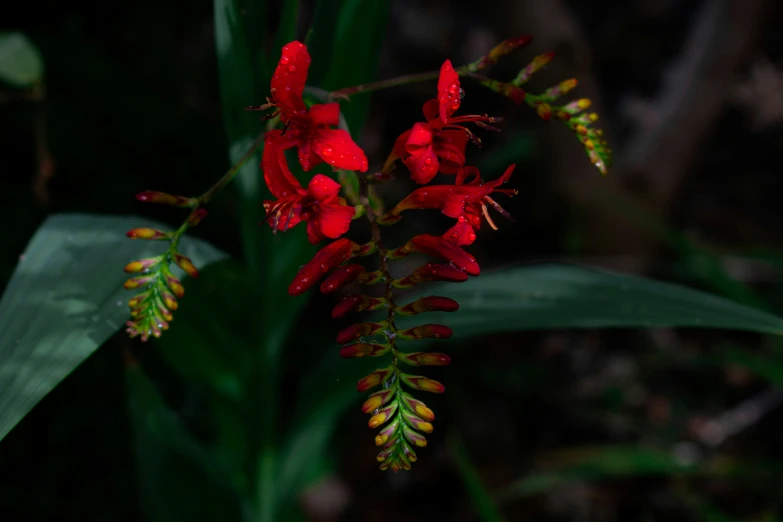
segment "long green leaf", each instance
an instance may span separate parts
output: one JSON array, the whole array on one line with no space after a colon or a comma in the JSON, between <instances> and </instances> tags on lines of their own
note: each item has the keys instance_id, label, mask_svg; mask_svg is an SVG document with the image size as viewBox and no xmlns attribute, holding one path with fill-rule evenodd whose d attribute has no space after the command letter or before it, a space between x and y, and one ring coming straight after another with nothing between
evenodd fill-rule
<instances>
[{"instance_id":1,"label":"long green leaf","mask_svg":"<svg viewBox=\"0 0 783 522\"><path fill-rule=\"evenodd\" d=\"M123 326L128 317L128 292L121 287L127 276L121 268L130 261L158 254L162 247L160 243L128 240L124 235L127 230L140 226L166 228L159 223L135 217L118 217L78 214L51 215L41 226L24 252L0 302L0 439L6 435L40 400L108 338ZM205 242L186 237L181 242L180 250L200 267L225 257L223 253ZM171 329L177 328L176 320Z\"/></svg>"},{"instance_id":2,"label":"long green leaf","mask_svg":"<svg viewBox=\"0 0 783 522\"><path fill-rule=\"evenodd\" d=\"M498 508L495 501L487 492L483 484L478 472L472 463L461 437L455 433L451 433L448 440L450 451L454 459L461 477L472 500L475 509L481 519L485 522L503 522L504 518Z\"/></svg>"},{"instance_id":3,"label":"long green leaf","mask_svg":"<svg viewBox=\"0 0 783 522\"><path fill-rule=\"evenodd\" d=\"M10 33L0 33L0 80L18 87L30 87L41 81L43 76L43 61L37 48L23 34L16 32Z\"/></svg>"},{"instance_id":4,"label":"long green leaf","mask_svg":"<svg viewBox=\"0 0 783 522\"><path fill-rule=\"evenodd\" d=\"M507 501L542 493L574 483L624 477L659 475L684 475L732 477L759 477L768 479L783 472L783 467L780 463L768 462L744 462L725 457L715 457L700 463L687 462L672 452L639 446L606 446L574 448L555 452L542 459L547 465L548 470L531 474L508 487L498 495L498 500Z\"/></svg>"},{"instance_id":5,"label":"long green leaf","mask_svg":"<svg viewBox=\"0 0 783 522\"><path fill-rule=\"evenodd\" d=\"M542 265L515 268L483 274L464 283L439 285L427 288L427 293L452 297L460 303L459 311L449 314L428 314L428 322L441 322L454 328L455 336L466 337L496 332L554 328L661 327L690 327L732 329L775 334L783 334L783 319L760 310L703 292L672 284L607 271L564 265Z\"/></svg>"}]
</instances>

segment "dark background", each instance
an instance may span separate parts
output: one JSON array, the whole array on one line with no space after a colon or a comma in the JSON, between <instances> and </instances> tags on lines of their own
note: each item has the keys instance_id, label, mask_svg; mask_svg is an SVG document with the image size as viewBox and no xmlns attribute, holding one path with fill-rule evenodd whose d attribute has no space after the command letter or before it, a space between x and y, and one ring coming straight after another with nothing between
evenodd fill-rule
<instances>
[{"instance_id":1,"label":"dark background","mask_svg":"<svg viewBox=\"0 0 783 522\"><path fill-rule=\"evenodd\" d=\"M777 187L783 148L783 3L772 1L566 1L393 2L378 78L437 68L447 56L457 64L474 60L502 39L522 33L536 36L525 57L553 49L558 60L531 83L535 91L572 76L581 81L574 95L591 97L615 152L615 168L603 180L588 161L578 141L556 122L544 123L533 113L466 81L464 111L503 115L502 134L485 136L483 148L472 148L468 159L493 179L512 161L518 164L512 184L521 194L503 206L517 219L513 225L498 218L499 232L484 230L473 251L484 267L549 260L575 261L679 282L719 293L697 254L666 238L676 235L697 251L715 252L732 278L756 288L774 310L782 304L778 273L783 224ZM478 520L446 445L446 433L459 433L488 490L499 490L535 469L547 469L546 451L597 444L653 444L686 458L718 451L734 459L773 460L781 455L783 428L778 396L764 382L741 367L698 362L718 345L762 349L766 341L755 335L705 331L603 331L597 330L502 335L465 344L448 372L449 394L431 401L439 415L437 430L412 473L378 473L371 438L358 411L348 413L332 446L337 472L301 499L310 520ZM132 195L146 189L198 194L226 169L226 145L220 111L211 2L62 2L38 0L3 5L0 30L23 30L40 49L46 65L46 97L43 106L0 94L0 199L5 217L0 238L0 289L9 278L21 252L43 218L52 212L141 213L176 225L179 215L137 204ZM122 349L132 345L120 333L45 399L0 445L0 520L143 521L122 381ZM658 475L579 483L503 505L509 520L775 520L783 498L776 481L747 481ZM374 93L370 120L358 140L374 165L381 163L396 136L420 118L420 105L435 92L431 82ZM241 251L233 198L227 193L210 206L211 217L194 233L232 253ZM718 445L705 438L703 424L746 400L761 407L761 416ZM492 76L512 77L522 62L517 57L502 64ZM407 188L403 182L383 189L389 201L398 200ZM307 315L326 316L330 301L318 299ZM335 328L324 318L317 327Z\"/></svg>"}]
</instances>

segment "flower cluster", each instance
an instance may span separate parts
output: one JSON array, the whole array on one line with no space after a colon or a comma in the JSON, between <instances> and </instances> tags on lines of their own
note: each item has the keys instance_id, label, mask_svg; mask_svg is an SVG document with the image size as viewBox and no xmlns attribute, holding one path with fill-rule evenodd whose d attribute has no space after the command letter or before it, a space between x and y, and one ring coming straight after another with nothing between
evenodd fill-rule
<instances>
[{"instance_id":1,"label":"flower cluster","mask_svg":"<svg viewBox=\"0 0 783 522\"><path fill-rule=\"evenodd\" d=\"M140 289L141 292L133 296L129 301L131 320L126 323L126 330L131 338L139 336L145 342L151 337L160 337L163 331L169 329L169 324L173 319L173 313L178 307L178 299L184 297L184 289L182 283L171 270L171 265L176 265L191 277L198 278L198 271L191 260L177 251L178 240L186 229L197 225L207 214L207 210L199 207L198 199L172 195L160 192L146 191L136 195L138 201L163 204L180 207L191 207L192 211L184 224L175 232L166 232L150 228L136 228L127 232L127 236L132 239L163 240L169 243L168 249L159 256L133 261L125 265L125 272L137 274L124 282L124 288L131 290Z\"/></svg>"},{"instance_id":2,"label":"flower cluster","mask_svg":"<svg viewBox=\"0 0 783 522\"><path fill-rule=\"evenodd\" d=\"M207 215L202 206L234 177L240 166L263 144L261 167L264 179L274 199L263 202L267 222L275 234L305 223L310 243L332 240L299 270L287 291L296 297L317 285L325 295L353 285L375 286L377 290L344 295L331 312L334 319L356 312L380 311L376 321L357 322L337 333L342 357L389 357L389 363L359 380L357 387L362 392L381 386L366 401L361 409L370 416L369 427L380 428L375 439L381 469L406 470L418 459L414 450L428 444L424 435L433 432L434 412L410 394L412 390L443 393L443 384L412 372L411 367L448 365L452 359L444 353L403 350L404 342L452 336L449 326L427 323L405 329L397 325L397 318L431 312L455 312L460 305L451 298L431 295L402 304L399 292L431 281L462 282L481 273L477 260L464 249L474 243L483 221L496 230L492 212L513 220L495 199L497 195L514 196L518 191L502 187L510 181L515 165L491 181L485 181L476 167L466 165L466 149L471 143L479 145L478 129L499 130L493 126L501 119L484 114L458 115L464 93L459 78L467 76L518 104L527 103L546 121L554 115L576 133L596 167L605 174L611 156L600 131L589 127L598 117L593 114L580 114L590 105L586 98L559 106L553 103L577 84L569 79L538 95L528 93L521 87L552 60L552 53L536 56L511 82L500 82L480 74L503 57L531 42L529 36L505 40L478 61L455 68L448 59L432 77L437 77L437 95L423 104L423 119L399 136L379 171L368 174L368 160L341 121L339 103L328 102L357 92L388 87L414 80L406 77L351 87L330 93L326 103L313 103L304 96L311 58L305 45L295 41L284 46L275 70L267 103L252 110L270 110L266 119L276 118L280 125L259 137L251 150L209 190L197 198L184 198L156 192L141 193L137 199L191 208L189 219L176 231L170 233L149 229L135 229L127 234L133 238L169 240L169 249L158 257L131 262L125 271L141 274L127 281L125 287L144 289L130 301L132 319L127 332L144 340L166 329L183 291L181 282L170 272L173 263L195 278L198 274L193 264L176 250L180 235ZM385 244L381 230L398 222L407 210L436 210L454 221L441 235L418 234L396 249ZM373 186L391 179L398 162L405 166L414 182L421 185L385 213ZM294 153L305 173L324 162L337 172L337 181L324 174L316 174L303 186L289 168L288 155ZM407 275L392 276L393 262L418 253L432 259ZM371 237L362 243L345 237L353 220L363 215L369 218Z\"/></svg>"},{"instance_id":3,"label":"flower cluster","mask_svg":"<svg viewBox=\"0 0 783 522\"><path fill-rule=\"evenodd\" d=\"M344 296L332 310L335 319L353 312L384 310L386 317L377 321L355 323L337 334L343 357L372 357L391 356L390 364L367 375L357 383L359 392L382 386L382 390L371 394L361 409L371 415L368 426L381 429L374 440L381 450L378 456L382 469L408 469L417 458L414 449L426 446L424 434L432 432L433 411L411 395L410 390L443 393L442 383L409 372L406 367L449 365L450 357L444 353L402 352L402 342L452 336L451 328L437 324L425 324L405 329L397 327L396 316L411 316L432 311L456 312L460 305L449 297L427 296L406 304L398 303L396 292L430 281L464 281L481 273L477 260L462 248L473 243L483 217L495 229L488 206L509 217L491 197L494 193L513 195L515 190L500 188L511 176L513 165L497 180L484 183L477 168L465 165L467 144L480 141L466 124L488 127L497 120L486 115L454 116L463 99L459 76L448 59L440 69L437 97L424 103L425 122L417 123L397 139L384 168L389 173L397 159L407 166L414 181L427 185L438 173L454 175L454 184L429 185L414 191L384 215L376 216L367 196L370 177L362 177L360 203L371 224L372 238L363 245L342 236L348 231L356 210L337 195L341 186L326 175L315 175L304 189L288 169L284 149L296 146L302 167L312 151L337 169L366 171L367 165L364 155L348 136L329 142L330 153L325 156L326 146L316 143L324 120L311 115L325 110L321 104L306 108L301 96L309 59L305 46L295 41L285 46L273 82L271 99L266 108L276 107L286 128L268 132L261 164L268 187L277 200L264 202L268 222L274 231L284 231L306 221L309 240L315 243L325 238L337 239L318 251L312 260L301 268L289 288L290 295L299 295L318 284L322 293L333 293L351 283L383 286L378 295L354 294ZM381 237L381 227L398 222L405 210L435 208L456 221L443 235L421 234L394 250L386 246ZM389 265L416 252L436 259L402 277L392 277ZM377 268L370 270L356 260L373 254L379 259ZM334 118L325 123L337 122L338 108L333 109ZM292 69L302 75L284 74ZM282 100L280 92L288 93Z\"/></svg>"}]
</instances>

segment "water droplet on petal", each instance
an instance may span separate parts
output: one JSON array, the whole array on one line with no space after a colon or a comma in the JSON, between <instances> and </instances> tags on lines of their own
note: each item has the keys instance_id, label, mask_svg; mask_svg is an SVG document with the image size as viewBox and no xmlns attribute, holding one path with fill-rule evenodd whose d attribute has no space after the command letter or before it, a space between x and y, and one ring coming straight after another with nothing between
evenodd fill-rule
<instances>
[{"instance_id":1,"label":"water droplet on petal","mask_svg":"<svg viewBox=\"0 0 783 522\"><path fill-rule=\"evenodd\" d=\"M458 89L461 91L462 91L458 86L456 82L452 82L447 89L449 94L456 94Z\"/></svg>"},{"instance_id":2,"label":"water droplet on petal","mask_svg":"<svg viewBox=\"0 0 783 522\"><path fill-rule=\"evenodd\" d=\"M296 71L296 67L294 65L290 65L288 68L288 69L290 72L294 72Z\"/></svg>"},{"instance_id":3,"label":"water droplet on petal","mask_svg":"<svg viewBox=\"0 0 783 522\"><path fill-rule=\"evenodd\" d=\"M327 157L332 156L333 152L333 148L329 146L323 147L321 155Z\"/></svg>"},{"instance_id":4,"label":"water droplet on petal","mask_svg":"<svg viewBox=\"0 0 783 522\"><path fill-rule=\"evenodd\" d=\"M424 159L424 163L428 165L432 164L432 158L428 156Z\"/></svg>"},{"instance_id":5,"label":"water droplet on petal","mask_svg":"<svg viewBox=\"0 0 783 522\"><path fill-rule=\"evenodd\" d=\"M466 93L465 93L464 89L459 88L459 96L460 100L463 100L464 98Z\"/></svg>"},{"instance_id":6,"label":"water droplet on petal","mask_svg":"<svg viewBox=\"0 0 783 522\"><path fill-rule=\"evenodd\" d=\"M280 63L284 65L289 63L289 57L285 56L282 56L280 59Z\"/></svg>"},{"instance_id":7,"label":"water droplet on petal","mask_svg":"<svg viewBox=\"0 0 783 522\"><path fill-rule=\"evenodd\" d=\"M451 108L455 110L459 108L460 104L457 100L456 102L455 102L451 104Z\"/></svg>"}]
</instances>

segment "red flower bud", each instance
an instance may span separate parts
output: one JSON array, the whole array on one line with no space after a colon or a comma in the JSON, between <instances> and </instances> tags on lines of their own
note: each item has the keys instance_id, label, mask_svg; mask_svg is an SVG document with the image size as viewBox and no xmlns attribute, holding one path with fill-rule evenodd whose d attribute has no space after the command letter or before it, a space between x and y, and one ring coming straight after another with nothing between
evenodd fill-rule
<instances>
[{"instance_id":1,"label":"red flower bud","mask_svg":"<svg viewBox=\"0 0 783 522\"><path fill-rule=\"evenodd\" d=\"M417 284L424 282L436 281L457 282L463 282L467 280L469 276L463 270L447 265L429 263L417 269L409 276L393 281L392 284L395 288L409 288Z\"/></svg>"},{"instance_id":2,"label":"red flower bud","mask_svg":"<svg viewBox=\"0 0 783 522\"><path fill-rule=\"evenodd\" d=\"M373 429L383 424L389 420L397 410L398 404L396 401L387 406L381 409L370 418L368 422L368 426Z\"/></svg>"},{"instance_id":3,"label":"red flower bud","mask_svg":"<svg viewBox=\"0 0 783 522\"><path fill-rule=\"evenodd\" d=\"M199 224L209 213L203 208L199 208L192 212L187 219L187 223L189 227L193 227Z\"/></svg>"},{"instance_id":4,"label":"red flower bud","mask_svg":"<svg viewBox=\"0 0 783 522\"><path fill-rule=\"evenodd\" d=\"M404 383L414 389L435 393L445 393L445 386L434 380L421 376L413 376L401 373L401 378Z\"/></svg>"},{"instance_id":5,"label":"red flower bud","mask_svg":"<svg viewBox=\"0 0 783 522\"><path fill-rule=\"evenodd\" d=\"M361 408L364 413L370 413L379 408L393 397L396 390L393 388L390 388L373 393L366 401Z\"/></svg>"},{"instance_id":6,"label":"red flower bud","mask_svg":"<svg viewBox=\"0 0 783 522\"><path fill-rule=\"evenodd\" d=\"M453 312L459 310L459 303L449 297L429 296L423 297L409 304L397 308L396 312L401 315L412 316L420 313L436 311L449 312ZM465 273L460 271L463 275Z\"/></svg>"},{"instance_id":7,"label":"red flower bud","mask_svg":"<svg viewBox=\"0 0 783 522\"><path fill-rule=\"evenodd\" d=\"M351 312L357 312L366 310L373 311L387 303L385 298L370 297L365 295L349 295L342 299L334 308L332 312L332 317L337 318L341 317Z\"/></svg>"},{"instance_id":8,"label":"red flower bud","mask_svg":"<svg viewBox=\"0 0 783 522\"><path fill-rule=\"evenodd\" d=\"M451 359L448 355L441 353L416 352L412 353L400 353L399 357L401 361L412 366L445 366L451 363Z\"/></svg>"},{"instance_id":9,"label":"red flower bud","mask_svg":"<svg viewBox=\"0 0 783 522\"><path fill-rule=\"evenodd\" d=\"M408 409L413 412L419 417L429 422L434 421L435 417L434 413L421 401L414 398L409 394L403 392L401 395L402 400Z\"/></svg>"},{"instance_id":10,"label":"red flower bud","mask_svg":"<svg viewBox=\"0 0 783 522\"><path fill-rule=\"evenodd\" d=\"M542 103L535 104L535 108L538 115L540 117L545 121L551 120L552 111L552 107L547 103Z\"/></svg>"},{"instance_id":11,"label":"red flower bud","mask_svg":"<svg viewBox=\"0 0 783 522\"><path fill-rule=\"evenodd\" d=\"M126 233L127 237L134 239L145 239L154 240L165 239L170 236L166 233L156 229L142 227L140 228L136 228L131 230Z\"/></svg>"},{"instance_id":12,"label":"red flower bud","mask_svg":"<svg viewBox=\"0 0 783 522\"><path fill-rule=\"evenodd\" d=\"M431 423L423 420L414 415L407 411L403 410L402 415L406 423L409 426L419 431L426 433L432 433L434 428Z\"/></svg>"},{"instance_id":13,"label":"red flower bud","mask_svg":"<svg viewBox=\"0 0 783 522\"><path fill-rule=\"evenodd\" d=\"M358 381L357 386L358 391L362 392L372 388L384 381L391 375L392 371L391 367L388 368L376 370Z\"/></svg>"},{"instance_id":14,"label":"red flower bud","mask_svg":"<svg viewBox=\"0 0 783 522\"><path fill-rule=\"evenodd\" d=\"M198 271L192 262L188 257L179 254L175 254L174 259L176 264L191 277L197 278L199 274Z\"/></svg>"},{"instance_id":15,"label":"red flower bud","mask_svg":"<svg viewBox=\"0 0 783 522\"><path fill-rule=\"evenodd\" d=\"M480 274L480 268L475 258L450 241L441 237L427 234L423 234L414 237L404 246L389 253L389 259L400 259L412 252L418 252L443 259L450 262L470 275L476 276Z\"/></svg>"},{"instance_id":16,"label":"red flower bud","mask_svg":"<svg viewBox=\"0 0 783 522\"><path fill-rule=\"evenodd\" d=\"M372 357L384 355L390 350L391 346L386 344L364 343L358 343L344 346L340 351L340 356L344 358L371 356Z\"/></svg>"},{"instance_id":17,"label":"red flower bud","mask_svg":"<svg viewBox=\"0 0 783 522\"><path fill-rule=\"evenodd\" d=\"M125 289L134 289L152 283L157 278L157 274L151 274L151 275L135 277L127 280L123 285Z\"/></svg>"},{"instance_id":18,"label":"red flower bud","mask_svg":"<svg viewBox=\"0 0 783 522\"><path fill-rule=\"evenodd\" d=\"M434 324L427 324L418 326L417 326L397 333L399 338L407 340L416 340L428 338L450 338L453 334L452 329L444 325Z\"/></svg>"},{"instance_id":19,"label":"red flower bud","mask_svg":"<svg viewBox=\"0 0 783 522\"><path fill-rule=\"evenodd\" d=\"M339 267L322 282L320 289L322 293L327 294L335 291L356 280L362 281L363 277L366 273L365 269L360 264L351 264Z\"/></svg>"},{"instance_id":20,"label":"red flower bud","mask_svg":"<svg viewBox=\"0 0 783 522\"><path fill-rule=\"evenodd\" d=\"M144 191L135 196L138 201L182 207L190 207L196 205L196 199L172 195L166 193L154 191Z\"/></svg>"},{"instance_id":21,"label":"red flower bud","mask_svg":"<svg viewBox=\"0 0 783 522\"><path fill-rule=\"evenodd\" d=\"M557 85L548 89L541 95L538 97L548 102L552 102L571 91L571 90L577 86L578 82L576 79L569 79L561 82Z\"/></svg>"},{"instance_id":22,"label":"red flower bud","mask_svg":"<svg viewBox=\"0 0 783 522\"><path fill-rule=\"evenodd\" d=\"M312 286L325 274L354 256L357 252L361 251L361 246L346 238L341 238L329 244L316 253L312 260L299 270L288 290L290 295L294 296L299 295L307 290Z\"/></svg>"},{"instance_id":23,"label":"red flower bud","mask_svg":"<svg viewBox=\"0 0 783 522\"><path fill-rule=\"evenodd\" d=\"M354 324L344 329L337 335L337 344L344 344L364 336L369 336L378 334L386 327L386 323L378 323L367 322L363 323Z\"/></svg>"},{"instance_id":24,"label":"red flower bud","mask_svg":"<svg viewBox=\"0 0 783 522\"><path fill-rule=\"evenodd\" d=\"M159 257L154 257L156 258L151 258L134 261L126 265L124 269L125 272L130 273L141 272L149 269L159 264L163 260Z\"/></svg>"}]
</instances>

